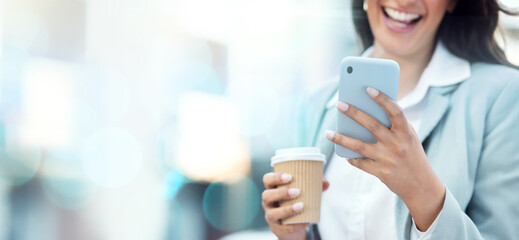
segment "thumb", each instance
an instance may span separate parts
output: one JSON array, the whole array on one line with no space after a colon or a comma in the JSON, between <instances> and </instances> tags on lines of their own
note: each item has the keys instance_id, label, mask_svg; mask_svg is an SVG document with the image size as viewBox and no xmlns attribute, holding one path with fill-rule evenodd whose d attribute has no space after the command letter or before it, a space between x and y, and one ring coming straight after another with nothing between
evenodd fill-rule
<instances>
[{"instance_id":1,"label":"thumb","mask_svg":"<svg viewBox=\"0 0 519 240\"><path fill-rule=\"evenodd\" d=\"M330 184L328 180L325 179L327 178L323 178L323 192L327 190L328 189Z\"/></svg>"}]
</instances>

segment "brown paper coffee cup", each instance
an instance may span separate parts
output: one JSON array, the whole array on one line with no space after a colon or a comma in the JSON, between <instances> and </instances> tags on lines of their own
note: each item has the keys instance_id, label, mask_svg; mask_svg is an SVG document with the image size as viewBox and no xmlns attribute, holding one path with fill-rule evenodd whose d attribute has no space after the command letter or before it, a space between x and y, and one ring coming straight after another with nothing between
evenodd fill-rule
<instances>
[{"instance_id":1,"label":"brown paper coffee cup","mask_svg":"<svg viewBox=\"0 0 519 240\"><path fill-rule=\"evenodd\" d=\"M283 201L280 204L281 207L288 206L298 202L303 202L304 206L302 212L284 219L282 219L282 224L309 223L319 223L320 219L320 212L322 189L322 184L323 172L325 160L325 156L321 154L319 148L292 148L288 149L281 149L276 151L276 155L272 159L272 165L276 173L287 173L292 175L292 181L286 186L289 188L300 188L300 194L297 198Z\"/></svg>"}]
</instances>

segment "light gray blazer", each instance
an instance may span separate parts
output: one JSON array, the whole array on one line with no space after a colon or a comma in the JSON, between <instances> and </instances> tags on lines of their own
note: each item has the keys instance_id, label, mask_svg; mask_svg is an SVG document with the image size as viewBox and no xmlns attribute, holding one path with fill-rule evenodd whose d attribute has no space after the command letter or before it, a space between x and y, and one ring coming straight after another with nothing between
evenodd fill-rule
<instances>
[{"instance_id":1,"label":"light gray blazer","mask_svg":"<svg viewBox=\"0 0 519 240\"><path fill-rule=\"evenodd\" d=\"M471 76L460 84L444 87L431 87L426 97L428 102L418 134L424 147L430 164L446 187L446 196L443 208L438 220L437 226L432 235L432 239L449 239L458 240L491 239L508 240L519 239L519 71L504 66L481 63L473 63L471 67ZM298 146L319 146L330 161L335 146L325 138L325 129L335 130L337 111L334 107L327 108L326 104L338 89L338 80L334 80L309 96L302 102L298 126ZM397 198L395 209L397 239L409 239L412 221L409 211L401 199ZM308 229L307 239L319 239L317 225Z\"/></svg>"}]
</instances>

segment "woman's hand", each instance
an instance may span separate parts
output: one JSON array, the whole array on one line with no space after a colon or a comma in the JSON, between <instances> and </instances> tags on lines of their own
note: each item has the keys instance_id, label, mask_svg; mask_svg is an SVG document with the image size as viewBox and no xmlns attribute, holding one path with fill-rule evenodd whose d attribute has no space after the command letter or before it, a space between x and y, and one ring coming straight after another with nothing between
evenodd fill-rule
<instances>
[{"instance_id":1,"label":"woman's hand","mask_svg":"<svg viewBox=\"0 0 519 240\"><path fill-rule=\"evenodd\" d=\"M337 103L337 108L344 114L369 130L377 138L377 143L368 143L331 131L326 131L326 137L331 141L354 151L368 158L348 159L350 164L362 170L379 178L385 185L405 202L419 230L426 231L442 209L445 195L444 186L433 170L429 163L419 138L413 128L407 121L401 108L391 99L384 94L372 88L367 89L369 96L386 111L390 118L391 128L389 129L374 118L355 107L342 102Z\"/></svg>"},{"instance_id":2,"label":"woman's hand","mask_svg":"<svg viewBox=\"0 0 519 240\"><path fill-rule=\"evenodd\" d=\"M281 225L281 219L291 216L302 211L303 207L304 207L301 201L290 206L280 207L278 203L282 200L286 200L296 198L299 196L300 190L296 188L288 188L283 185L289 184L292 178L291 174L284 174L271 172L264 175L263 180L266 189L262 194L262 206L265 212L265 218L272 232L281 240L303 240L306 236L306 228L310 224L297 224ZM323 191L329 188L329 182L323 178Z\"/></svg>"}]
</instances>

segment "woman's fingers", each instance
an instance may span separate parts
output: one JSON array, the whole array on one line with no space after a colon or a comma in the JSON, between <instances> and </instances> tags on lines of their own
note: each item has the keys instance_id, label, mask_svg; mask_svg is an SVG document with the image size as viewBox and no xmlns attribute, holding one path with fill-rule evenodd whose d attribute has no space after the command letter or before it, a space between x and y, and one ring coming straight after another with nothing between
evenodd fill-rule
<instances>
[{"instance_id":1,"label":"woman's fingers","mask_svg":"<svg viewBox=\"0 0 519 240\"><path fill-rule=\"evenodd\" d=\"M354 138L349 137L333 131L327 129L326 134L327 139L335 143L345 147L351 150L369 158L373 159L377 159L377 151L375 151L375 144L369 143L364 142Z\"/></svg>"},{"instance_id":2,"label":"woman's fingers","mask_svg":"<svg viewBox=\"0 0 519 240\"><path fill-rule=\"evenodd\" d=\"M269 222L278 223L280 220L298 213L302 211L304 207L304 205L302 202L298 202L291 205L275 208L271 208L267 210L266 209L265 215L266 221Z\"/></svg>"},{"instance_id":3,"label":"woman's fingers","mask_svg":"<svg viewBox=\"0 0 519 240\"><path fill-rule=\"evenodd\" d=\"M386 95L378 90L370 87L368 87L367 90L369 96L379 105L385 110L389 117L391 122L391 128L400 129L407 129L408 124L403 111L398 104Z\"/></svg>"},{"instance_id":4,"label":"woman's fingers","mask_svg":"<svg viewBox=\"0 0 519 240\"><path fill-rule=\"evenodd\" d=\"M283 187L279 188L273 189L268 189L262 192L262 200L265 204L267 207L271 207L275 204L274 203L278 202L282 200L286 200L295 198L300 195L300 189L296 188L292 188Z\"/></svg>"},{"instance_id":5,"label":"woman's fingers","mask_svg":"<svg viewBox=\"0 0 519 240\"><path fill-rule=\"evenodd\" d=\"M264 186L268 189L276 188L278 185L282 185L287 184L292 180L292 176L290 174L282 173L277 173L271 172L269 173L268 173L263 176L263 180Z\"/></svg>"},{"instance_id":6,"label":"woman's fingers","mask_svg":"<svg viewBox=\"0 0 519 240\"><path fill-rule=\"evenodd\" d=\"M350 118L370 131L374 135L377 140L381 141L385 140L390 133L390 131L387 127L380 123L377 119L362 111L355 106L349 105L343 102L339 101L337 104L337 109Z\"/></svg>"},{"instance_id":7,"label":"woman's fingers","mask_svg":"<svg viewBox=\"0 0 519 240\"><path fill-rule=\"evenodd\" d=\"M324 178L323 179L323 192L327 190L328 189L330 185L329 181Z\"/></svg>"}]
</instances>

